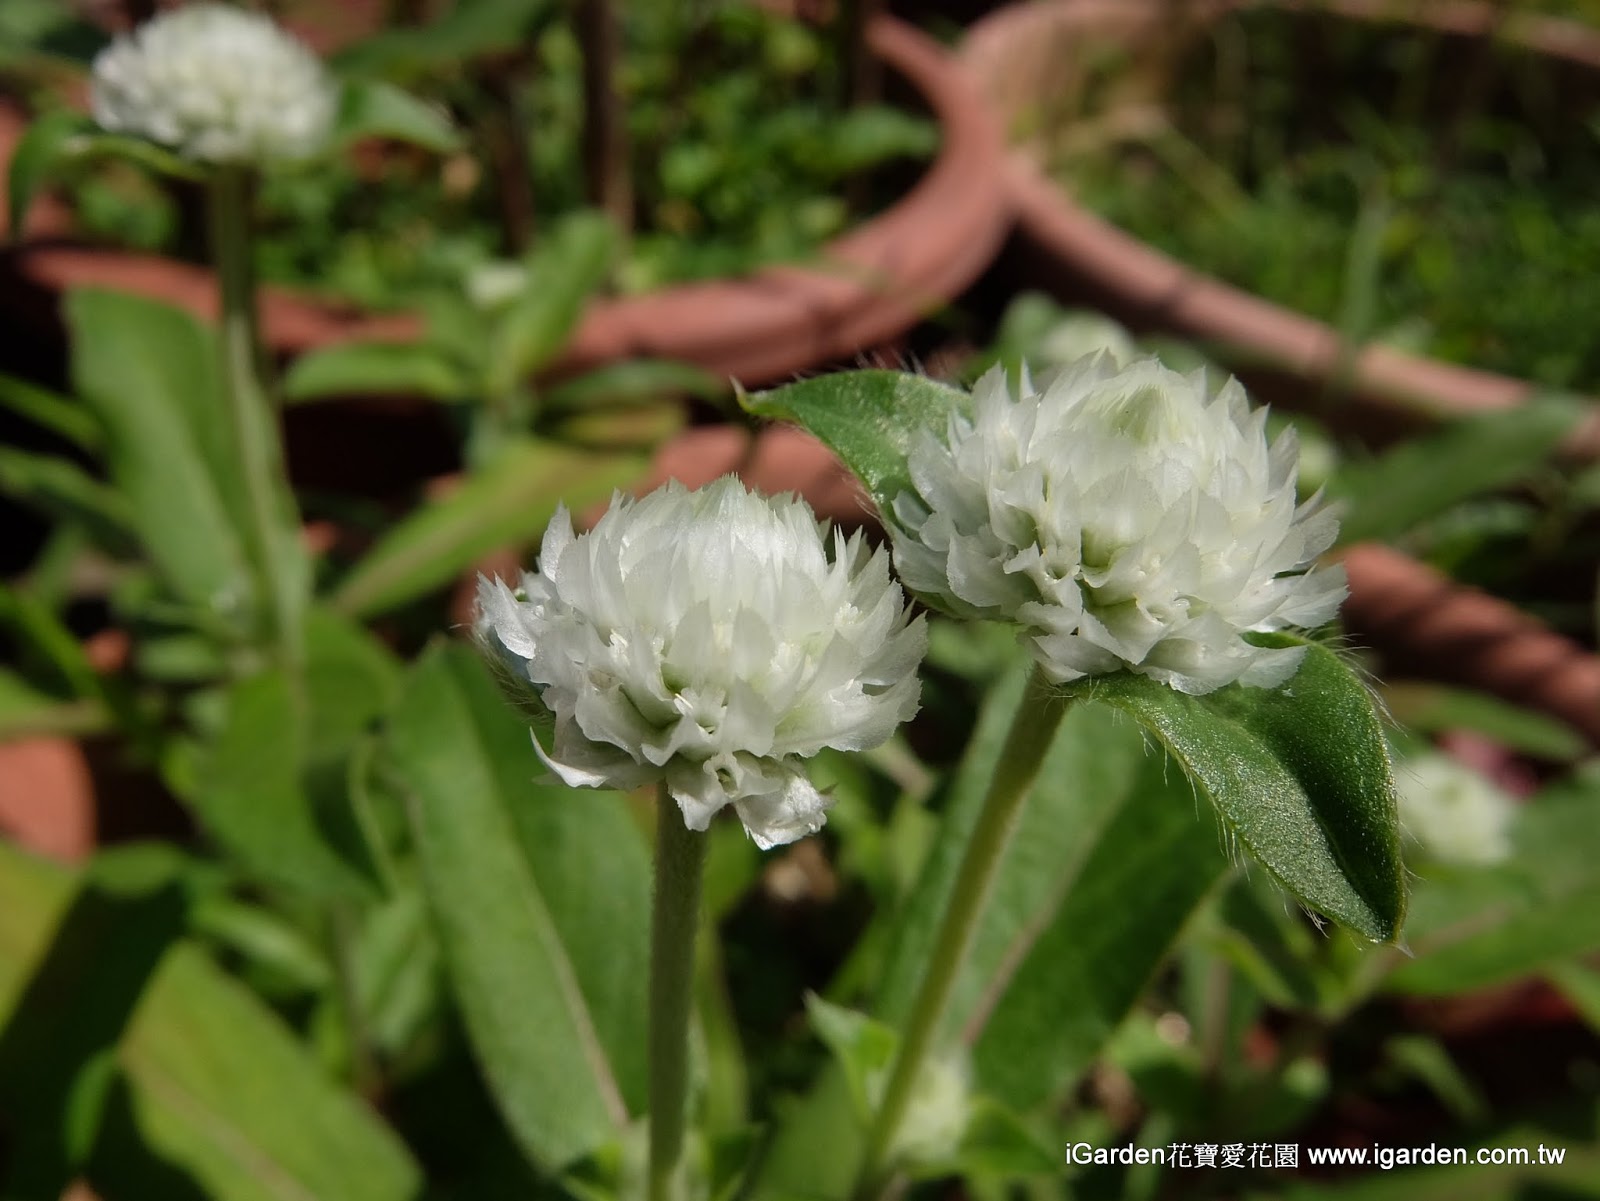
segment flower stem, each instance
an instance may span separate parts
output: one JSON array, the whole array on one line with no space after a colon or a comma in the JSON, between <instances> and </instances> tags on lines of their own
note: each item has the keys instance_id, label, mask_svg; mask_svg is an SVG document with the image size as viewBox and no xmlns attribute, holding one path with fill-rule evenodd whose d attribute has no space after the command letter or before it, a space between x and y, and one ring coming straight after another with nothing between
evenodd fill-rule
<instances>
[{"instance_id":1,"label":"flower stem","mask_svg":"<svg viewBox=\"0 0 1600 1201\"><path fill-rule=\"evenodd\" d=\"M896 1055L882 1101L877 1112L857 1179L856 1199L866 1201L881 1195L893 1176L892 1149L913 1094L915 1084L945 1016L957 977L969 950L994 879L1028 795L1067 708L1068 701L1035 666L1013 720L981 810L966 847L926 969Z\"/></svg>"},{"instance_id":2,"label":"flower stem","mask_svg":"<svg viewBox=\"0 0 1600 1201\"><path fill-rule=\"evenodd\" d=\"M676 1201L681 1196L682 1162L688 1082L688 1054L695 939L698 921L707 837L687 828L677 807L663 787L659 798L650 980L649 1058L649 1201Z\"/></svg>"},{"instance_id":3,"label":"flower stem","mask_svg":"<svg viewBox=\"0 0 1600 1201\"><path fill-rule=\"evenodd\" d=\"M220 349L233 463L218 466L223 473L237 472L243 509L241 530L255 577L256 604L261 608L262 636L280 666L293 672L300 660L298 618L308 578L286 489L282 483L283 461L275 414L265 386L260 350L250 230L253 175L247 168L224 166L212 171L207 200L212 255L220 286Z\"/></svg>"}]
</instances>

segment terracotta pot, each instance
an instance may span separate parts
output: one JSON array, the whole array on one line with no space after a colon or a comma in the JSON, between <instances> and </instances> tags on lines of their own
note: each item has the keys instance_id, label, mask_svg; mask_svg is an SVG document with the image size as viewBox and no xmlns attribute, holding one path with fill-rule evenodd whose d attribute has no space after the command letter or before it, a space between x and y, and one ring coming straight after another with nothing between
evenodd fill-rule
<instances>
[{"instance_id":1,"label":"terracotta pot","mask_svg":"<svg viewBox=\"0 0 1600 1201\"><path fill-rule=\"evenodd\" d=\"M1392 674L1437 680L1477 689L1561 720L1600 749L1600 658L1501 600L1462 585L1386 546L1362 543L1344 554L1351 592L1343 610L1344 624L1356 641L1379 650Z\"/></svg>"},{"instance_id":2,"label":"terracotta pot","mask_svg":"<svg viewBox=\"0 0 1600 1201\"><path fill-rule=\"evenodd\" d=\"M1017 261L1034 282L1068 300L1092 304L1137 328L1160 330L1213 345L1257 379L1258 392L1287 402L1336 390L1342 399L1333 416L1381 440L1438 419L1506 409L1525 402L1533 388L1525 381L1453 365L1379 346L1347 347L1333 327L1253 296L1182 264L1091 214L1045 175L1037 149L1023 144L1009 154L1004 174L1018 212ZM1244 0L1049 0L1003 8L973 26L959 54L1008 125L1047 109L1051 99L1073 86L1090 49L1129 47L1146 56L1162 54L1175 30L1193 30L1244 4ZM1274 0L1275 6L1329 12L1355 20L1386 21L1471 36L1488 33L1589 71L1600 72L1600 31L1569 22L1505 14L1503 6L1447 0L1401 6L1385 0ZM1578 458L1600 458L1599 413L1573 433L1566 449Z\"/></svg>"},{"instance_id":3,"label":"terracotta pot","mask_svg":"<svg viewBox=\"0 0 1600 1201\"><path fill-rule=\"evenodd\" d=\"M71 862L88 856L96 841L96 792L89 764L82 748L70 739L38 737L0 743L0 835L33 852Z\"/></svg>"},{"instance_id":4,"label":"terracotta pot","mask_svg":"<svg viewBox=\"0 0 1600 1201\"><path fill-rule=\"evenodd\" d=\"M882 16L869 27L870 49L920 96L942 127L942 149L928 171L898 204L826 246L814 266L771 267L744 278L684 285L636 297L602 301L591 306L556 371L569 371L631 356L678 358L755 386L861 353L897 336L962 291L993 260L1010 222L1010 208L999 177L1003 154L998 129L973 86L938 44L897 20ZM40 235L59 230L59 218L47 214L28 226L29 238L0 257L0 315L38 333L58 331L59 294L72 286L103 286L153 295L207 316L214 311L214 286L208 271L174 261L80 246ZM370 315L270 289L262 307L266 339L284 356L354 338L409 339L419 334L420 318L409 314ZM4 173L22 121L15 110L0 109L0 176Z\"/></svg>"}]
</instances>

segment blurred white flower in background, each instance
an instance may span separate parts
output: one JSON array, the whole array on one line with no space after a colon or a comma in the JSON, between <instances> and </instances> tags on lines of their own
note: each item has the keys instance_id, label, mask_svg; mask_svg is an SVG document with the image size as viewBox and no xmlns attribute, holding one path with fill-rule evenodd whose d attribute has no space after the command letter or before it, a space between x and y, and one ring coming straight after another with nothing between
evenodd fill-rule
<instances>
[{"instance_id":1,"label":"blurred white flower in background","mask_svg":"<svg viewBox=\"0 0 1600 1201\"><path fill-rule=\"evenodd\" d=\"M262 167L309 158L322 149L329 135L336 106L335 87L317 56L265 16L218 4L192 4L163 14L117 39L93 60L90 98L95 119L106 130L143 136L198 162Z\"/></svg>"},{"instance_id":2,"label":"blurred white flower in background","mask_svg":"<svg viewBox=\"0 0 1600 1201\"><path fill-rule=\"evenodd\" d=\"M1139 357L1138 347L1129 331L1119 323L1097 312L1085 310L1066 312L1037 342L1035 353L1036 362L1051 366L1065 366L1085 357L1104 352L1120 367Z\"/></svg>"},{"instance_id":3,"label":"blurred white flower in background","mask_svg":"<svg viewBox=\"0 0 1600 1201\"><path fill-rule=\"evenodd\" d=\"M801 838L823 826L828 800L810 783L801 760L826 747L855 751L879 745L918 708L917 669L926 646L925 621L909 619L901 590L890 578L888 556L856 536L826 535L804 501L749 493L736 478L726 477L696 492L671 483L639 500L619 496L591 532L576 536L566 510L559 511L546 533L536 571L525 573L516 592L498 580L480 581L477 636L537 692L555 718L554 748L538 753L571 786L627 788L662 780L691 829L704 830L719 809L730 803L762 849Z\"/></svg>"},{"instance_id":4,"label":"blurred white flower in background","mask_svg":"<svg viewBox=\"0 0 1600 1201\"><path fill-rule=\"evenodd\" d=\"M1511 851L1510 834L1517 808L1516 801L1479 772L1449 755L1431 752L1400 762L1395 774L1398 791L1400 821L1405 834L1428 857L1443 863L1485 866L1504 861Z\"/></svg>"},{"instance_id":5,"label":"blurred white flower in background","mask_svg":"<svg viewBox=\"0 0 1600 1201\"><path fill-rule=\"evenodd\" d=\"M919 1166L948 1164L956 1155L971 1121L973 1109L970 1063L962 1052L944 1057L931 1056L922 1063L911 1099L890 1150L889 1159ZM877 1091L881 1092L887 1080L878 1083ZM873 1099L875 1104L881 1102L881 1096Z\"/></svg>"},{"instance_id":6,"label":"blurred white flower in background","mask_svg":"<svg viewBox=\"0 0 1600 1201\"><path fill-rule=\"evenodd\" d=\"M997 367L975 385L970 412L953 414L943 437L924 431L913 444L908 464L915 491L901 494L892 506L896 564L906 586L958 615L1020 623L1045 674L1059 683L1125 668L1198 695L1231 683L1276 687L1295 672L1303 650L1252 646L1244 634L1320 624L1333 617L1346 592L1342 568L1311 568L1336 537L1338 522L1315 501L1296 505L1296 440L1289 430L1268 447L1264 410L1252 411L1242 388L1232 380L1210 398L1202 372L1183 376L1148 358L1122 367L1107 353L1076 361L1035 387L1025 370L1016 396Z\"/></svg>"}]
</instances>

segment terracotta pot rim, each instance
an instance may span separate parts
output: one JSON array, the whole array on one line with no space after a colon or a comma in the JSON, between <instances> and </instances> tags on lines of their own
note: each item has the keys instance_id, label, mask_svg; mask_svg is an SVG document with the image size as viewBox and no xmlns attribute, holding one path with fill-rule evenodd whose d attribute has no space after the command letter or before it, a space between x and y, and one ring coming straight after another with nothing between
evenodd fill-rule
<instances>
[{"instance_id":1,"label":"terracotta pot rim","mask_svg":"<svg viewBox=\"0 0 1600 1201\"><path fill-rule=\"evenodd\" d=\"M882 15L869 26L868 44L884 65L911 85L941 126L941 149L921 178L897 203L825 246L814 265L770 267L741 278L680 285L635 297L606 300L591 305L555 371L569 371L624 357L649 355L681 359L752 384L768 383L872 348L900 334L969 285L993 261L1011 224L1011 204L1002 179L1003 147L998 125L955 59L931 39L896 19ZM205 315L214 312L213 287L207 270L161 258L80 246L51 237L23 241L0 254L0 275L49 294L85 283L153 294ZM266 339L275 351L289 355L353 339L406 340L420 334L420 318L413 314L372 314L270 288L262 306ZM8 121L14 138L21 115L0 105L0 158L9 158ZM36 227L45 235L60 233L61 221L47 218Z\"/></svg>"},{"instance_id":2,"label":"terracotta pot rim","mask_svg":"<svg viewBox=\"0 0 1600 1201\"><path fill-rule=\"evenodd\" d=\"M1037 157L1026 149L1012 149L1003 170L1017 213L1019 237L1033 256L1063 276L1090 282L1127 320L1231 348L1242 360L1321 385L1336 379L1363 415L1408 425L1510 409L1527 402L1537 389L1527 381L1371 344L1350 348L1332 326L1264 299L1190 267L1091 213L1049 179ZM1436 0L1423 6L1394 4L1392 0L1212 0L1185 8L1203 22L1243 8L1266 7L1328 12L1354 20L1383 21L1465 35L1481 35L1491 30L1518 45L1600 72L1600 30L1560 18L1525 15L1507 17L1477 0ZM1020 44L1058 45L1061 30L1113 26L1126 33L1171 14L1167 0L1037 0L1002 8L974 24L959 50L960 59L984 85L987 100L994 101L1010 51ZM1563 452L1582 461L1600 458L1600 412L1596 412L1569 435Z\"/></svg>"},{"instance_id":3,"label":"terracotta pot rim","mask_svg":"<svg viewBox=\"0 0 1600 1201\"><path fill-rule=\"evenodd\" d=\"M1348 574L1350 593L1341 611L1345 628L1357 642L1377 651L1411 673L1404 678L1420 678L1477 689L1557 719L1581 735L1591 747L1600 748L1600 657L1505 601L1454 580L1399 551L1380 543L1362 543L1343 550L1341 557Z\"/></svg>"}]
</instances>

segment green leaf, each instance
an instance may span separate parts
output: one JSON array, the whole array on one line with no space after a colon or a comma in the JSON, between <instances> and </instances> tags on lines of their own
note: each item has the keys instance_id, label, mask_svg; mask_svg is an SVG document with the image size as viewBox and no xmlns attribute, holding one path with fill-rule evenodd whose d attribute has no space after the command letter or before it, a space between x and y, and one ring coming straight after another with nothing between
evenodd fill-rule
<instances>
[{"instance_id":1,"label":"green leaf","mask_svg":"<svg viewBox=\"0 0 1600 1201\"><path fill-rule=\"evenodd\" d=\"M447 74L456 72L463 64L494 52L519 49L526 46L540 14L548 8L551 0L480 0L450 6L438 19L421 27L396 27L363 39L341 51L333 63L341 75L418 75L444 69Z\"/></svg>"},{"instance_id":2,"label":"green leaf","mask_svg":"<svg viewBox=\"0 0 1600 1201\"><path fill-rule=\"evenodd\" d=\"M551 439L577 448L598 451L631 449L643 454L652 451L681 430L685 422L683 406L674 401L662 400L654 403L643 403L627 407L598 407L583 411L571 411L540 423L541 431Z\"/></svg>"},{"instance_id":3,"label":"green leaf","mask_svg":"<svg viewBox=\"0 0 1600 1201\"><path fill-rule=\"evenodd\" d=\"M1553 964L1545 969L1544 976L1578 1011L1593 1031L1600 1032L1600 970L1578 961Z\"/></svg>"},{"instance_id":4,"label":"green leaf","mask_svg":"<svg viewBox=\"0 0 1600 1201\"><path fill-rule=\"evenodd\" d=\"M72 334L72 375L76 389L97 413L106 431L106 454L111 477L129 504L142 541L173 592L199 609L226 614L237 611L251 589L251 574L232 514L237 511L215 472L227 462L221 383L212 341L202 327L184 312L137 297L97 289L71 292L66 307Z\"/></svg>"},{"instance_id":5,"label":"green leaf","mask_svg":"<svg viewBox=\"0 0 1600 1201\"><path fill-rule=\"evenodd\" d=\"M0 444L0 489L35 507L42 513L59 521L79 521L101 546L112 551L125 551L132 542L133 513L123 497L67 459L55 456L37 454Z\"/></svg>"},{"instance_id":6,"label":"green leaf","mask_svg":"<svg viewBox=\"0 0 1600 1201\"><path fill-rule=\"evenodd\" d=\"M13 239L20 237L31 204L40 191L47 185L62 163L74 157L71 147L75 138L94 127L89 118L73 110L57 110L40 116L30 121L12 152L7 183L7 223Z\"/></svg>"},{"instance_id":7,"label":"green leaf","mask_svg":"<svg viewBox=\"0 0 1600 1201\"><path fill-rule=\"evenodd\" d=\"M956 1163L963 1175L995 1176L1008 1179L1024 1176L1056 1176L1061 1168L1062 1154L1055 1142L1032 1129L1014 1113L991 1098L979 1096L975 1103L966 1133L956 1154Z\"/></svg>"},{"instance_id":8,"label":"green leaf","mask_svg":"<svg viewBox=\"0 0 1600 1201\"><path fill-rule=\"evenodd\" d=\"M397 692L400 678L400 664L391 651L361 626L325 608L314 608L308 615L306 630L305 690L311 716L306 757L311 761L342 757L362 733L374 724L387 710Z\"/></svg>"},{"instance_id":9,"label":"green leaf","mask_svg":"<svg viewBox=\"0 0 1600 1201\"><path fill-rule=\"evenodd\" d=\"M1437 869L1415 884L1407 934L1413 958L1398 962L1385 985L1406 993L1441 995L1494 986L1600 948L1600 931L1594 917L1600 910L1600 825L1593 819L1600 797L1600 771L1590 768L1542 793L1518 809L1511 835L1512 853L1506 861L1490 868Z\"/></svg>"},{"instance_id":10,"label":"green leaf","mask_svg":"<svg viewBox=\"0 0 1600 1201\"><path fill-rule=\"evenodd\" d=\"M177 857L161 848L132 848L107 854L92 867L0 1031L0 1114L14 1152L5 1180L8 1196L58 1196L84 1161L96 1139L104 1111L110 1059L161 960L183 930L187 903L176 873Z\"/></svg>"},{"instance_id":11,"label":"green leaf","mask_svg":"<svg viewBox=\"0 0 1600 1201\"><path fill-rule=\"evenodd\" d=\"M923 431L942 432L949 414L967 404L967 394L921 376L885 370L864 370L825 375L744 398L745 409L758 416L795 421L829 447L863 481L881 513L888 514L896 496L913 488L906 463L914 439Z\"/></svg>"},{"instance_id":12,"label":"green leaf","mask_svg":"<svg viewBox=\"0 0 1600 1201\"><path fill-rule=\"evenodd\" d=\"M840 114L827 134L827 166L835 178L845 178L897 157L924 157L932 154L939 145L939 127L926 118L897 108L875 105L853 109Z\"/></svg>"},{"instance_id":13,"label":"green leaf","mask_svg":"<svg viewBox=\"0 0 1600 1201\"><path fill-rule=\"evenodd\" d=\"M629 405L647 405L662 399L686 395L713 401L727 394L727 382L693 365L666 360L639 359L604 365L574 378L548 387L542 394L542 409L549 412Z\"/></svg>"},{"instance_id":14,"label":"green leaf","mask_svg":"<svg viewBox=\"0 0 1600 1201\"><path fill-rule=\"evenodd\" d=\"M881 1094L899 1042L899 1036L893 1028L866 1015L829 1002L813 993L805 996L806 1009L813 1029L844 1070L858 1118L864 1123L871 1118L877 1095Z\"/></svg>"},{"instance_id":15,"label":"green leaf","mask_svg":"<svg viewBox=\"0 0 1600 1201\"><path fill-rule=\"evenodd\" d=\"M389 531L342 582L333 595L333 606L350 616L369 617L437 588L492 550L531 539L543 529L563 499L574 510L607 497L612 489L638 474L644 463L638 455L589 454L542 441L527 440L510 444L485 467L467 478L454 493L424 506Z\"/></svg>"},{"instance_id":16,"label":"green leaf","mask_svg":"<svg viewBox=\"0 0 1600 1201\"><path fill-rule=\"evenodd\" d=\"M418 1201L421 1176L402 1143L362 1102L334 1085L275 1014L195 947L181 942L164 957L117 1049L117 1066L87 1174L101 1195L125 1197L206 1198L210 1201ZM0 1026L7 1023L75 898L75 878L61 867L30 857L0 841Z\"/></svg>"},{"instance_id":17,"label":"green leaf","mask_svg":"<svg viewBox=\"0 0 1600 1201\"><path fill-rule=\"evenodd\" d=\"M207 177L207 168L171 150L138 136L92 130L73 138L67 149L73 156L85 160L98 157L119 158L169 178L202 183Z\"/></svg>"},{"instance_id":18,"label":"green leaf","mask_svg":"<svg viewBox=\"0 0 1600 1201\"><path fill-rule=\"evenodd\" d=\"M327 955L288 919L265 906L239 901L225 894L209 896L197 901L191 920L191 929L210 943L224 948L246 965L246 978L257 984L258 989L274 994L304 995L328 989L334 983L334 972ZM260 981L269 981L269 989L262 989Z\"/></svg>"},{"instance_id":19,"label":"green leaf","mask_svg":"<svg viewBox=\"0 0 1600 1201\"><path fill-rule=\"evenodd\" d=\"M0 668L0 742L19 738L43 735L77 736L102 730L110 724L110 713L96 698L64 699L36 689L22 677L7 669Z\"/></svg>"},{"instance_id":20,"label":"green leaf","mask_svg":"<svg viewBox=\"0 0 1600 1201\"><path fill-rule=\"evenodd\" d=\"M1045 927L1088 862L1093 847L1143 775L1146 751L1136 728L1109 710L1076 704L1069 709L1045 759L998 871L965 964L956 984L944 1034L953 1038L999 995L1038 934ZM1015 670L987 693L974 735L947 797L939 835L901 912L885 917L895 925L883 977L873 1007L874 1015L896 1026L910 1013L964 851L1023 693L1023 673Z\"/></svg>"},{"instance_id":21,"label":"green leaf","mask_svg":"<svg viewBox=\"0 0 1600 1201\"><path fill-rule=\"evenodd\" d=\"M864 1133L843 1067L831 1059L824 1067L812 1089L802 1098L783 1097L774 1107L775 1133L759 1164L758 1173L748 1195L760 1201L795 1201L800 1198L818 1199L849 1197L857 1166L864 1151Z\"/></svg>"},{"instance_id":22,"label":"green leaf","mask_svg":"<svg viewBox=\"0 0 1600 1201\"><path fill-rule=\"evenodd\" d=\"M1461 501L1517 481L1548 461L1550 454L1587 409L1564 401L1546 400L1507 412L1462 419L1431 435L1409 439L1370 463L1342 467L1334 481L1333 494L1348 505L1341 521L1340 542L1348 544L1365 540L1399 538Z\"/></svg>"},{"instance_id":23,"label":"green leaf","mask_svg":"<svg viewBox=\"0 0 1600 1201\"><path fill-rule=\"evenodd\" d=\"M648 922L648 856L621 797L534 784L536 765L525 724L502 700L484 665L464 646L435 645L415 667L392 720L389 751L404 790L450 979L484 1075L512 1132L530 1160L547 1170L556 1170L618 1137L643 1093L644 970Z\"/></svg>"},{"instance_id":24,"label":"green leaf","mask_svg":"<svg viewBox=\"0 0 1600 1201\"><path fill-rule=\"evenodd\" d=\"M592 293L604 283L617 250L618 234L608 219L598 213L581 213L568 217L552 229L526 261L526 280L521 293L498 318L492 332L485 370L486 391L492 396L504 396L556 357L566 343Z\"/></svg>"},{"instance_id":25,"label":"green leaf","mask_svg":"<svg viewBox=\"0 0 1600 1201\"><path fill-rule=\"evenodd\" d=\"M195 1194L216 1201L416 1201L422 1191L421 1173L402 1142L361 1100L332 1083L272 1012L195 948L184 946L169 958L129 1033L120 1056L127 1083L109 1116L88 1175L109 1195L167 1196L175 1169L194 1183Z\"/></svg>"},{"instance_id":26,"label":"green leaf","mask_svg":"<svg viewBox=\"0 0 1600 1201\"><path fill-rule=\"evenodd\" d=\"M1065 1093L1089 1067L1141 995L1195 910L1229 869L1210 822L1197 821L1189 785L1161 755L1149 755L1108 825L1086 836L1087 856L994 1006L973 1051L979 1086L1012 1108L1027 1109Z\"/></svg>"},{"instance_id":27,"label":"green leaf","mask_svg":"<svg viewBox=\"0 0 1600 1201\"><path fill-rule=\"evenodd\" d=\"M421 396L452 403L470 398L473 389L470 377L451 357L433 344L414 342L344 342L307 353L295 360L283 379L282 391L286 401L301 402L356 395Z\"/></svg>"},{"instance_id":28,"label":"green leaf","mask_svg":"<svg viewBox=\"0 0 1600 1201\"><path fill-rule=\"evenodd\" d=\"M343 147L362 138L375 137L409 144L441 154L454 152L461 147L461 138L446 112L437 106L424 101L391 84L378 80L350 80L343 85L332 131L332 142L335 147Z\"/></svg>"},{"instance_id":29,"label":"green leaf","mask_svg":"<svg viewBox=\"0 0 1600 1201\"><path fill-rule=\"evenodd\" d=\"M265 671L231 687L224 726L202 759L192 804L203 825L258 881L320 899L369 896L372 882L364 872L358 844L354 844L346 797L314 797L304 770L307 764L307 732L290 682L280 671Z\"/></svg>"},{"instance_id":30,"label":"green leaf","mask_svg":"<svg viewBox=\"0 0 1600 1201\"><path fill-rule=\"evenodd\" d=\"M45 674L45 683L51 683L50 676L68 693L83 699L114 700L114 696L91 662L82 644L55 610L20 590L0 587L0 624L17 631L27 665L34 665Z\"/></svg>"},{"instance_id":31,"label":"green leaf","mask_svg":"<svg viewBox=\"0 0 1600 1201\"><path fill-rule=\"evenodd\" d=\"M1435 1037L1423 1033L1392 1037L1384 1047L1386 1060L1403 1073L1426 1086L1460 1124L1469 1128L1480 1125L1489 1117L1490 1111L1485 1099L1469 1077L1453 1059L1447 1047Z\"/></svg>"},{"instance_id":32,"label":"green leaf","mask_svg":"<svg viewBox=\"0 0 1600 1201\"><path fill-rule=\"evenodd\" d=\"M88 451L98 450L103 441L103 434L93 415L76 401L13 376L0 374L0 406Z\"/></svg>"},{"instance_id":33,"label":"green leaf","mask_svg":"<svg viewBox=\"0 0 1600 1201\"><path fill-rule=\"evenodd\" d=\"M1505 702L1488 694L1424 683L1389 684L1382 690L1385 703L1395 722L1425 735L1457 730L1473 730L1489 737L1511 750L1558 762L1577 760L1585 754L1588 744L1582 735L1558 719Z\"/></svg>"},{"instance_id":34,"label":"green leaf","mask_svg":"<svg viewBox=\"0 0 1600 1201\"><path fill-rule=\"evenodd\" d=\"M1077 694L1127 711L1156 736L1216 808L1230 831L1303 903L1378 942L1397 938L1405 909L1405 879L1400 857L1394 781L1379 721L1368 691L1332 650L1288 635L1258 636L1262 645L1306 647L1305 659L1295 677L1278 689L1226 688L1202 698L1187 696L1143 676L1127 672L1099 677L1071 686Z\"/></svg>"}]
</instances>

